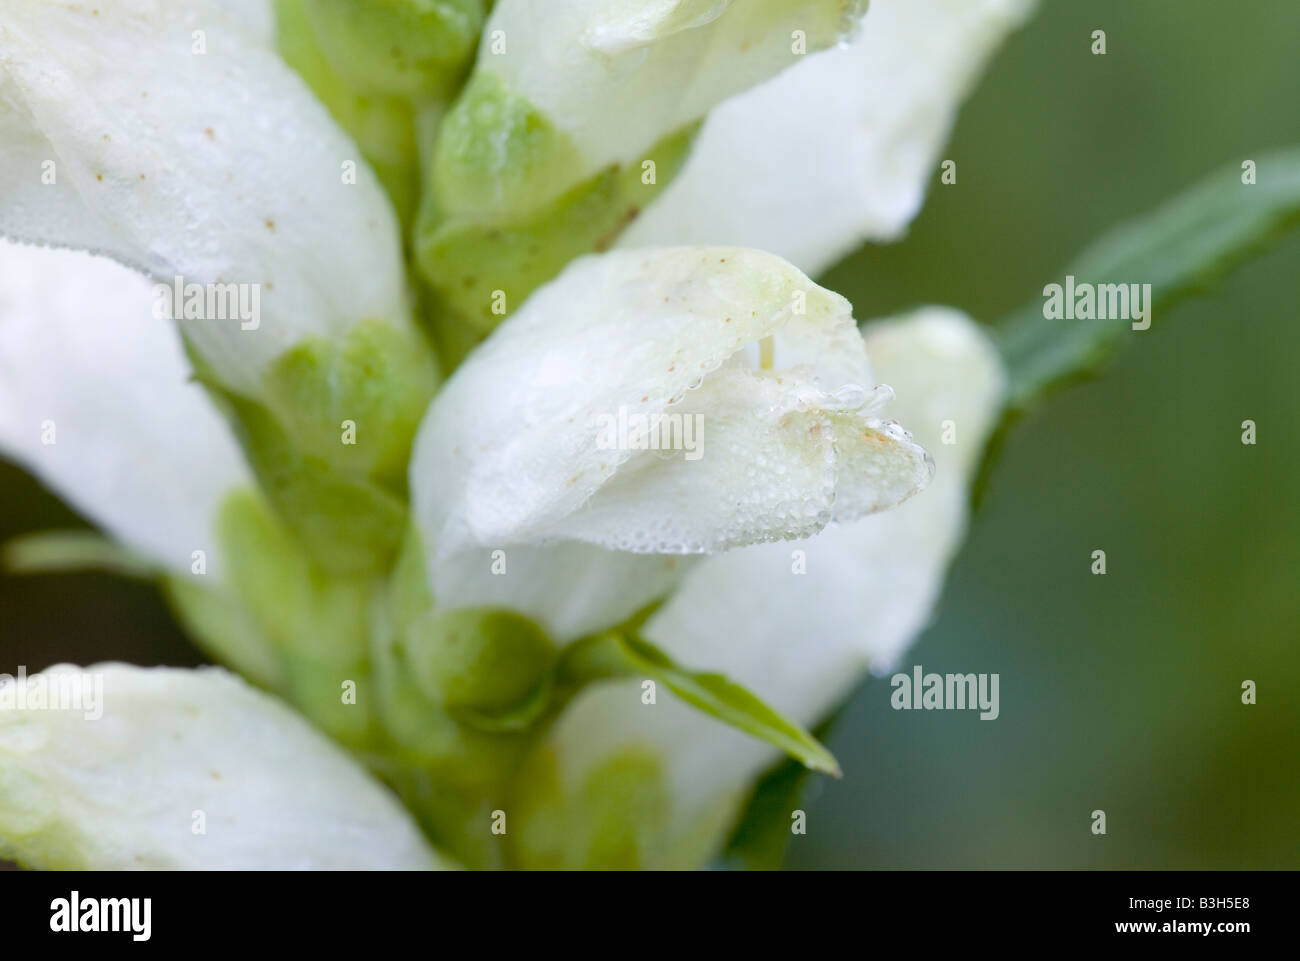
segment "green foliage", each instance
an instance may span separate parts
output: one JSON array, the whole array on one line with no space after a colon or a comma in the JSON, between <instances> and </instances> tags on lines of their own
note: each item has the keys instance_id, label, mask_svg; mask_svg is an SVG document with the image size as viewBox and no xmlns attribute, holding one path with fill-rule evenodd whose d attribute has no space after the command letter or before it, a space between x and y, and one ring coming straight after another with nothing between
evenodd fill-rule
<instances>
[{"instance_id":1,"label":"green foliage","mask_svg":"<svg viewBox=\"0 0 1300 961\"><path fill-rule=\"evenodd\" d=\"M156 565L127 548L95 532L78 530L60 530L35 532L9 540L0 547L0 568L19 574L33 574L95 569L130 577L151 578L157 573Z\"/></svg>"},{"instance_id":2,"label":"green foliage","mask_svg":"<svg viewBox=\"0 0 1300 961\"><path fill-rule=\"evenodd\" d=\"M1087 248L1066 271L1083 283L1151 283L1154 311L1163 312L1186 297L1205 292L1234 267L1272 245L1300 222L1300 147L1261 156L1257 162L1257 183L1243 184L1241 165L1231 164L1149 214L1111 230ZM999 329L999 343L1010 377L1008 405L1012 411L1022 411L1045 395L1079 378L1098 374L1131 331L1128 320L1054 321L1043 319L1042 301L1034 301L1010 317Z\"/></svg>"},{"instance_id":3,"label":"green foliage","mask_svg":"<svg viewBox=\"0 0 1300 961\"><path fill-rule=\"evenodd\" d=\"M718 673L692 671L682 667L655 646L631 633L612 631L571 645L565 652L559 671L560 689L580 687L595 680L626 677L656 680L693 707L726 724L777 747L809 768L839 777L840 771L834 758L816 739L797 724L784 717L747 690Z\"/></svg>"},{"instance_id":4,"label":"green foliage","mask_svg":"<svg viewBox=\"0 0 1300 961\"><path fill-rule=\"evenodd\" d=\"M1269 247L1300 223L1300 148L1293 147L1258 157L1255 183L1244 183L1241 164L1229 165L1145 216L1111 230L1084 250L1065 272L1086 283L1150 283L1153 331L1166 311L1185 298L1205 292L1236 266ZM975 490L977 499L986 491L989 473L1014 423L1042 399L1078 380L1098 376L1129 336L1144 336L1125 319L1061 321L1045 319L1042 301L1035 299L998 326L998 341L1009 379L1005 419L988 445Z\"/></svg>"}]
</instances>

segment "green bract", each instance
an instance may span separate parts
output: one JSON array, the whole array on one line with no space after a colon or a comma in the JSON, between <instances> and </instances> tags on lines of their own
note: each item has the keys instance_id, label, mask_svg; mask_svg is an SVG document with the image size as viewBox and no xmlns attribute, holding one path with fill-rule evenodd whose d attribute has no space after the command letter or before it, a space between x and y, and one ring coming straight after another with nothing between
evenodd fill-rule
<instances>
[{"instance_id":1,"label":"green bract","mask_svg":"<svg viewBox=\"0 0 1300 961\"><path fill-rule=\"evenodd\" d=\"M336 120L355 140L387 191L404 225L409 226L418 202L420 178L416 131L416 107L408 98L382 92L362 93L339 75L323 51L307 14L306 0L275 0L279 48L286 61L303 77Z\"/></svg>"},{"instance_id":2,"label":"green bract","mask_svg":"<svg viewBox=\"0 0 1300 961\"><path fill-rule=\"evenodd\" d=\"M658 179L647 184L642 166L613 166L531 212L522 212L481 223L476 215L461 219L441 216L437 192L426 192L416 232L416 257L438 298L429 312L442 354L453 364L538 287L555 276L572 258L586 252L605 250L679 169L689 150L694 125L655 144L648 153L656 162Z\"/></svg>"},{"instance_id":3,"label":"green bract","mask_svg":"<svg viewBox=\"0 0 1300 961\"><path fill-rule=\"evenodd\" d=\"M261 402L209 385L227 402L250 464L272 503L325 569L354 572L383 570L391 564L405 530L406 468L414 432L437 383L436 364L429 349L414 332L400 332L381 322L362 322L340 340L306 339L277 359L264 376Z\"/></svg>"},{"instance_id":4,"label":"green bract","mask_svg":"<svg viewBox=\"0 0 1300 961\"><path fill-rule=\"evenodd\" d=\"M863 5L855 0L786 0L626 3L561 0L541 6L525 0L501 0L488 21L472 77L442 123L433 157L427 164L425 190L415 234L415 250L424 278L438 294L434 322L442 342L458 355L578 253L607 248L681 168L699 119L718 102L795 64L808 53L831 45L850 28Z\"/></svg>"},{"instance_id":5,"label":"green bract","mask_svg":"<svg viewBox=\"0 0 1300 961\"><path fill-rule=\"evenodd\" d=\"M357 91L415 97L439 92L453 82L470 59L484 18L485 0L302 0L318 41L335 71Z\"/></svg>"},{"instance_id":6,"label":"green bract","mask_svg":"<svg viewBox=\"0 0 1300 961\"><path fill-rule=\"evenodd\" d=\"M509 711L527 710L529 703L544 702L547 676L556 654L545 633L530 620L504 611L461 609L453 611L431 611L407 630L407 653L422 691L432 699L440 701L452 713L462 712L473 721L479 719L490 726L493 718L506 716Z\"/></svg>"}]
</instances>

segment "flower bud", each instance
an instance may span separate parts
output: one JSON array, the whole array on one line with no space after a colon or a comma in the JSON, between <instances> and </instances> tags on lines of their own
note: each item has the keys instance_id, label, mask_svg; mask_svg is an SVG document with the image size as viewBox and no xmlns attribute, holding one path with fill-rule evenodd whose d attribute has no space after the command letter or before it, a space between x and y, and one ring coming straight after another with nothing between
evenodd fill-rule
<instances>
[{"instance_id":1,"label":"flower bud","mask_svg":"<svg viewBox=\"0 0 1300 961\"><path fill-rule=\"evenodd\" d=\"M435 400L418 433L411 480L415 517L428 550L433 592L440 604L503 606L534 617L559 641L616 624L669 588L683 567L673 556L709 553L763 541L809 536L834 520L847 521L897 504L929 483L932 463L901 426L882 418L891 390L876 386L848 303L772 255L736 248L674 248L613 253L581 259L536 294L460 367Z\"/></svg>"},{"instance_id":2,"label":"flower bud","mask_svg":"<svg viewBox=\"0 0 1300 961\"><path fill-rule=\"evenodd\" d=\"M512 708L523 708L543 690L544 678L553 661L553 648L542 629L528 619L506 611L471 609L447 611L433 610L414 624L407 633L407 655L414 669L416 679L425 695L451 712L468 711L486 718L506 712Z\"/></svg>"},{"instance_id":3,"label":"flower bud","mask_svg":"<svg viewBox=\"0 0 1300 961\"><path fill-rule=\"evenodd\" d=\"M346 0L302 0L319 43L334 70L357 92L415 97L436 92L456 77L469 59L484 18L484 0Z\"/></svg>"}]
</instances>

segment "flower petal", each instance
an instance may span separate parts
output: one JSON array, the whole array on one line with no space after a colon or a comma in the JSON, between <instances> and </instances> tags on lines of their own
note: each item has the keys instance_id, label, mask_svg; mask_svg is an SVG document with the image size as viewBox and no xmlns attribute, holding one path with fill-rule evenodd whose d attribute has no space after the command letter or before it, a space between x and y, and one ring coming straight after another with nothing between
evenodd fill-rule
<instances>
[{"instance_id":1,"label":"flower petal","mask_svg":"<svg viewBox=\"0 0 1300 961\"><path fill-rule=\"evenodd\" d=\"M104 664L82 670L64 664L0 687L0 855L31 867L63 869L420 869L444 866L394 797L340 749L279 702L218 668L187 670ZM38 690L67 693L73 709L32 708ZM18 707L18 686L25 687L26 709Z\"/></svg>"},{"instance_id":2,"label":"flower petal","mask_svg":"<svg viewBox=\"0 0 1300 961\"><path fill-rule=\"evenodd\" d=\"M815 54L764 84L729 100L710 113L683 171L620 239L619 246L635 247L677 243L726 243L758 247L780 255L815 276L866 240L895 240L919 209L957 110L992 51L1031 12L1033 0L873 0L861 30L847 45Z\"/></svg>"},{"instance_id":3,"label":"flower petal","mask_svg":"<svg viewBox=\"0 0 1300 961\"><path fill-rule=\"evenodd\" d=\"M23 465L69 502L117 538L166 570L190 572L193 550L205 551L208 574L220 576L219 544L214 527L221 501L234 490L251 487L253 482L229 428L199 385L195 384L173 323L153 317L151 284L140 275L110 260L81 252L31 247L0 240L0 453Z\"/></svg>"},{"instance_id":4,"label":"flower petal","mask_svg":"<svg viewBox=\"0 0 1300 961\"><path fill-rule=\"evenodd\" d=\"M225 385L255 395L259 371L308 334L337 334L367 318L401 323L406 315L401 247L395 217L376 179L301 80L265 44L264 30L248 24L245 3L232 14L201 0L130 0L97 6L65 0L14 0L0 27L0 236L102 252L165 283L238 284L250 304L256 290L260 314L255 328L250 317L186 320L186 334Z\"/></svg>"},{"instance_id":5,"label":"flower petal","mask_svg":"<svg viewBox=\"0 0 1300 961\"><path fill-rule=\"evenodd\" d=\"M608 551L656 555L698 554L761 541L807 536L837 517L845 520L894 505L927 484L931 465L904 430L875 416L889 389L876 391L848 303L767 253L729 248L680 248L617 253L581 259L532 298L460 367L431 407L418 436L411 478L416 517L427 545L436 600L460 602L471 581L491 577L487 551L526 547L527 573L547 565L545 544L579 542L605 551L570 551L570 573L614 560ZM669 572L660 561L628 561L647 575L644 591L660 590ZM622 598L625 616L657 595L640 592ZM511 577L495 593L532 595Z\"/></svg>"},{"instance_id":6,"label":"flower petal","mask_svg":"<svg viewBox=\"0 0 1300 961\"><path fill-rule=\"evenodd\" d=\"M861 0L551 0L499 0L486 26L473 79L450 121L450 129L477 131L465 146L456 138L454 152L439 145L442 186L458 185L438 198L445 212L485 215L543 203L608 166L638 161L653 143L697 120L718 103L798 62L800 54L791 36L801 32L806 49L823 49L840 38ZM551 161L548 169L510 170L516 154ZM530 174L527 192L508 192L502 178ZM509 124L513 116L526 110L536 116L526 129ZM550 154L536 152L543 131L557 142Z\"/></svg>"},{"instance_id":7,"label":"flower petal","mask_svg":"<svg viewBox=\"0 0 1300 961\"><path fill-rule=\"evenodd\" d=\"M850 692L866 669L887 670L923 628L941 591L944 574L965 530L969 478L1000 407L1003 373L994 350L977 328L958 312L931 308L897 322L869 327L866 339L874 364L899 389L898 405L938 461L936 477L926 494L891 511L828 529L805 542L759 545L702 560L644 628L645 636L676 658L726 674L796 721L813 726ZM772 748L704 718L675 699L664 698L652 707L642 705L640 685L619 683L588 689L561 717L549 743L571 792L603 765L638 751L660 759L674 804L671 826L660 851L647 853L651 863L697 831L714 843L756 776L777 758ZM949 419L955 428L955 446L942 443Z\"/></svg>"}]
</instances>

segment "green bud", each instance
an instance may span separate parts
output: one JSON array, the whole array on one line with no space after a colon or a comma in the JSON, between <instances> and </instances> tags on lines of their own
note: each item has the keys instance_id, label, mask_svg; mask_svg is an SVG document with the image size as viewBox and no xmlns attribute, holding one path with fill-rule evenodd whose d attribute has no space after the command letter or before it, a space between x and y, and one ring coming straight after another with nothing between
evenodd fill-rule
<instances>
[{"instance_id":1,"label":"green bud","mask_svg":"<svg viewBox=\"0 0 1300 961\"><path fill-rule=\"evenodd\" d=\"M583 162L581 155L571 139L560 131L524 97L508 89L497 73L476 73L442 122L431 173L438 210L447 218L472 217L491 219L531 214L551 199L556 183L572 183L572 170Z\"/></svg>"},{"instance_id":2,"label":"green bud","mask_svg":"<svg viewBox=\"0 0 1300 961\"><path fill-rule=\"evenodd\" d=\"M370 321L356 325L340 340L309 338L282 354L265 374L260 402L224 390L204 374L202 361L191 352L198 374L225 403L248 460L268 500L321 567L340 573L380 572L390 567L407 528L406 471L412 440L437 383L434 357L417 333Z\"/></svg>"},{"instance_id":3,"label":"green bud","mask_svg":"<svg viewBox=\"0 0 1300 961\"><path fill-rule=\"evenodd\" d=\"M656 143L650 152L656 159L655 182L647 184L641 166L611 166L531 213L507 212L485 223L478 215L447 216L436 189L426 192L416 227L415 246L419 267L437 296L429 309L442 358L451 366L537 288L557 275L570 260L584 253L608 249L622 231L674 176L686 159L697 125L692 125ZM455 149L455 140L441 139L438 154ZM547 140L524 133L519 136L537 146ZM556 140L555 154L562 157L564 149Z\"/></svg>"},{"instance_id":4,"label":"green bud","mask_svg":"<svg viewBox=\"0 0 1300 961\"><path fill-rule=\"evenodd\" d=\"M575 792L564 791L556 757L549 749L539 751L518 774L513 806L514 830L507 835L507 854L513 867L531 870L633 870L675 866L668 855L671 801L661 764L653 753L631 750L610 757L592 769Z\"/></svg>"},{"instance_id":5,"label":"green bud","mask_svg":"<svg viewBox=\"0 0 1300 961\"><path fill-rule=\"evenodd\" d=\"M473 53L485 15L483 0L305 0L305 9L322 50L338 75L357 91L413 97L442 91L463 71Z\"/></svg>"},{"instance_id":6,"label":"green bud","mask_svg":"<svg viewBox=\"0 0 1300 961\"><path fill-rule=\"evenodd\" d=\"M393 767L392 777L418 770L433 779L439 791L479 798L502 790L531 748L534 738L532 732L497 732L481 730L452 717L441 704L427 696L419 686L403 645L392 638L375 638L372 663L380 718L386 737L383 753Z\"/></svg>"},{"instance_id":7,"label":"green bud","mask_svg":"<svg viewBox=\"0 0 1300 961\"><path fill-rule=\"evenodd\" d=\"M451 611L432 610L413 624L407 634L407 651L419 686L426 696L441 703L450 713L471 712L474 717L490 718L518 711L541 713L556 652L543 630L529 619L507 611L488 609L462 609ZM543 700L536 710L531 706Z\"/></svg>"},{"instance_id":8,"label":"green bud","mask_svg":"<svg viewBox=\"0 0 1300 961\"><path fill-rule=\"evenodd\" d=\"M416 335L379 322L364 322L353 327L341 340L318 338L302 341L277 359L265 379L267 402L302 450L323 458L335 472L347 477L364 478L405 497L411 442L436 387L437 369L432 354ZM345 424L356 424L356 435L349 434Z\"/></svg>"},{"instance_id":9,"label":"green bud","mask_svg":"<svg viewBox=\"0 0 1300 961\"><path fill-rule=\"evenodd\" d=\"M216 608L215 597L201 607L193 590L181 592L185 612L214 627L250 624L273 653L277 669L272 676L275 688L327 732L349 746L366 746L375 734L375 697L372 691L369 657L370 615L376 583L370 578L335 577L312 561L300 543L255 493L242 492L230 495L223 504L216 524L224 556L232 559L225 577L224 608Z\"/></svg>"},{"instance_id":10,"label":"green bud","mask_svg":"<svg viewBox=\"0 0 1300 961\"><path fill-rule=\"evenodd\" d=\"M306 81L340 126L352 136L387 192L405 229L410 227L417 207L420 180L419 155L416 136L415 107L404 97L361 93L337 74L321 49L302 0L275 0L278 47L286 62Z\"/></svg>"}]
</instances>

